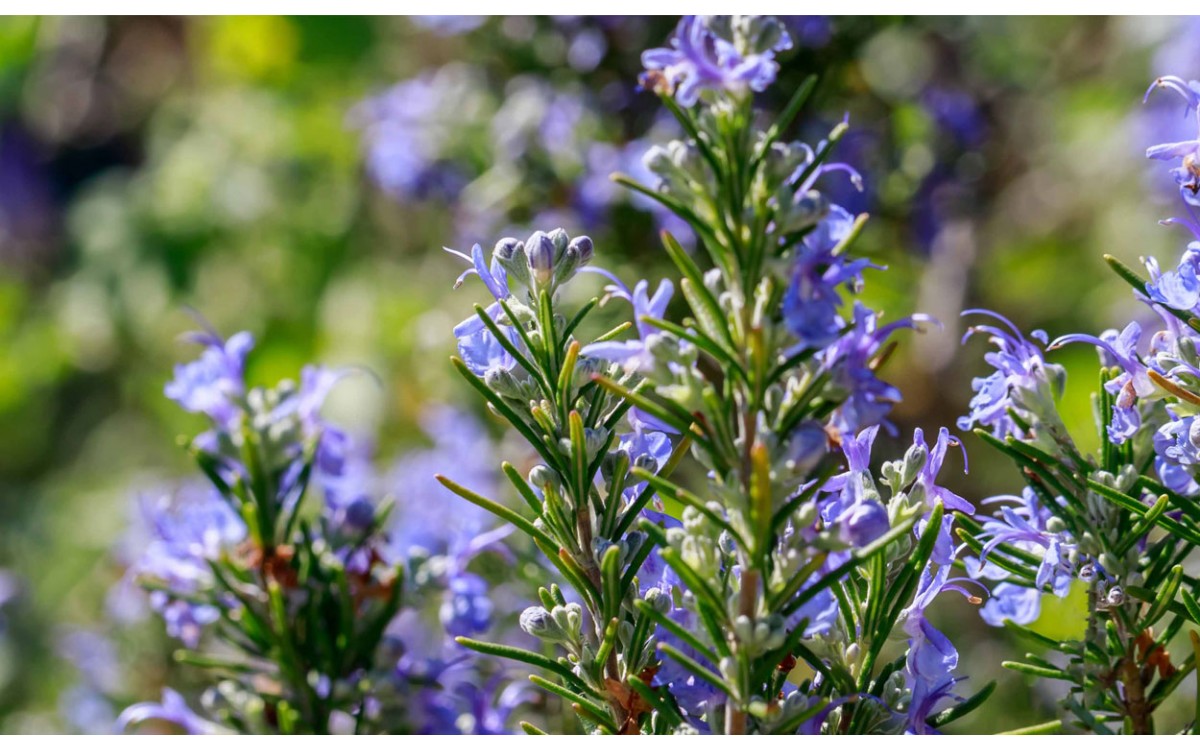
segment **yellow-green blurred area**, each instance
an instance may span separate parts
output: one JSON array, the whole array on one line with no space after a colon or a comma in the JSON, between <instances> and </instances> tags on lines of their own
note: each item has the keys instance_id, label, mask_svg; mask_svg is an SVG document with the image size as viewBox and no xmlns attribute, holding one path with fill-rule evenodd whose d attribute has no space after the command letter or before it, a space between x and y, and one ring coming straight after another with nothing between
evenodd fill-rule
<instances>
[{"instance_id":1,"label":"yellow-green blurred area","mask_svg":"<svg viewBox=\"0 0 1200 750\"><path fill-rule=\"evenodd\" d=\"M447 402L478 407L451 370L452 326L468 315L482 288L451 289L462 263L441 250L557 226L594 237L597 263L631 282L670 274L649 213L590 179L606 168L592 145L620 146L663 129L656 97L636 91L640 51L664 42L674 23L670 18L417 18L0 18L0 567L15 572L22 591L5 609L0 655L0 731L73 730L63 696L77 678L56 647L61 630L101 622L110 587L121 574L112 559L137 489L190 471L177 438L201 427L162 395L173 365L196 354L179 336L195 327L193 309L224 334L247 329L258 339L248 378L256 384L294 376L310 360L372 373L345 381L327 407L333 417L373 436L384 458L425 440L414 426L425 405ZM1103 18L839 18L789 20L797 44L762 104L775 111L808 73L821 74L820 88L797 133L814 144L847 112L852 130L833 155L862 171L867 189L860 196L830 177L834 198L873 216L855 250L890 268L868 273L864 300L895 318L922 310L941 320L942 330L905 334L885 373L905 394L894 414L900 437L876 444L877 459L898 450L916 426L931 432L965 414L972 377L986 374L983 339L962 345L961 310L983 306L1005 314L1024 330L1097 333L1147 314L1101 259L1106 252L1133 264L1146 254L1172 265L1187 243L1183 232L1156 224L1175 209L1173 184L1162 166L1144 163L1146 146L1193 137L1178 107L1141 104L1142 92L1157 74L1200 78L1195 20ZM987 733L1054 718L1057 688L999 668L1034 647L981 623L970 602L948 595L931 616L958 643L969 688L1000 681L987 706L955 729ZM384 189L368 167L369 135L351 115L363 98L416 78L449 91L411 148L452 175L451 186ZM1095 351L1081 346L1052 354L1070 373L1062 410L1081 447L1097 446L1090 395L1097 382ZM1016 471L969 434L970 475L951 457L942 480L973 502L1020 488ZM171 646L150 623L125 652L138 681L123 688L131 700L152 696L168 669ZM1040 627L1066 638L1081 628L1083 601L1046 602ZM574 292L581 301L601 291L599 277L581 277ZM611 304L604 314L614 322L626 312ZM400 113L428 106L399 99ZM1185 721L1167 711L1161 729Z\"/></svg>"}]
</instances>

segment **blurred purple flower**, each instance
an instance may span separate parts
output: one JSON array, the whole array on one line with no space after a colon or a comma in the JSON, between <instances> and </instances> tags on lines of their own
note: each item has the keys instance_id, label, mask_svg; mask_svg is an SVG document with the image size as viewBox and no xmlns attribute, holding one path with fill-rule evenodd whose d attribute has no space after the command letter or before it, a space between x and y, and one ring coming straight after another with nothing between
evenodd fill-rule
<instances>
[{"instance_id":1,"label":"blurred purple flower","mask_svg":"<svg viewBox=\"0 0 1200 750\"><path fill-rule=\"evenodd\" d=\"M131 705L121 713L116 722L116 732L123 733L134 726L147 721L159 721L176 725L189 735L199 735L223 733L222 727L204 719L191 710L181 695L170 688L164 688L161 702L145 702Z\"/></svg>"},{"instance_id":2,"label":"blurred purple flower","mask_svg":"<svg viewBox=\"0 0 1200 750\"><path fill-rule=\"evenodd\" d=\"M245 538L247 527L223 498L210 488L185 485L176 490L140 495L137 502L138 514L130 546L140 550L140 554L131 564L127 575L134 579L148 579L166 588L150 593L150 606L164 617L168 634L183 641L188 647L196 647L204 626L216 620L219 613L214 607L189 601L192 596L211 584L210 561Z\"/></svg>"},{"instance_id":3,"label":"blurred purple flower","mask_svg":"<svg viewBox=\"0 0 1200 750\"><path fill-rule=\"evenodd\" d=\"M1185 115L1195 117L1198 129L1198 135L1191 140L1164 143L1148 148L1146 154L1148 158L1165 161L1180 160L1180 165L1170 171L1179 187L1180 194L1189 205L1200 207L1200 81L1187 81L1176 76L1164 76L1155 80L1146 93L1146 99L1157 88L1166 88L1180 95L1186 101Z\"/></svg>"},{"instance_id":4,"label":"blurred purple flower","mask_svg":"<svg viewBox=\"0 0 1200 750\"><path fill-rule=\"evenodd\" d=\"M467 33L477 28L487 21L488 16L454 15L416 15L408 17L410 21L419 28L430 31L439 36L448 37Z\"/></svg>"},{"instance_id":5,"label":"blurred purple flower","mask_svg":"<svg viewBox=\"0 0 1200 750\"><path fill-rule=\"evenodd\" d=\"M669 41L670 47L650 49L643 53L642 62L648 71L658 71L674 89L674 97L685 107L694 106L702 90L721 90L739 93L749 90L764 91L774 80L779 67L774 53L792 48L792 41L783 25L773 18L744 17L684 16Z\"/></svg>"},{"instance_id":6,"label":"blurred purple flower","mask_svg":"<svg viewBox=\"0 0 1200 750\"><path fill-rule=\"evenodd\" d=\"M1001 582L992 588L991 597L981 609L980 614L983 620L990 625L1000 628L1006 620L1019 625L1026 625L1035 621L1040 613L1041 592L1037 589L1029 588L1006 582Z\"/></svg>"},{"instance_id":7,"label":"blurred purple flower","mask_svg":"<svg viewBox=\"0 0 1200 750\"><path fill-rule=\"evenodd\" d=\"M212 331L191 333L188 339L206 346L200 358L188 364L176 365L174 379L165 386L164 392L167 397L177 402L187 411L206 414L220 426L226 429L239 410L234 401L245 393L244 372L246 357L254 345L254 339L249 332L239 332L225 341Z\"/></svg>"},{"instance_id":8,"label":"blurred purple flower","mask_svg":"<svg viewBox=\"0 0 1200 750\"><path fill-rule=\"evenodd\" d=\"M955 88L933 86L925 90L921 97L921 105L939 128L956 139L961 147L972 148L981 144L987 136L987 123L975 99L969 92Z\"/></svg>"},{"instance_id":9,"label":"blurred purple flower","mask_svg":"<svg viewBox=\"0 0 1200 750\"><path fill-rule=\"evenodd\" d=\"M399 200L435 198L446 199L456 197L468 181L454 164L443 158L442 152L450 131L446 109L459 99L461 81L450 71L427 72L418 77L400 82L383 92L359 102L348 114L349 124L363 132L366 166L371 177L386 193Z\"/></svg>"}]
</instances>

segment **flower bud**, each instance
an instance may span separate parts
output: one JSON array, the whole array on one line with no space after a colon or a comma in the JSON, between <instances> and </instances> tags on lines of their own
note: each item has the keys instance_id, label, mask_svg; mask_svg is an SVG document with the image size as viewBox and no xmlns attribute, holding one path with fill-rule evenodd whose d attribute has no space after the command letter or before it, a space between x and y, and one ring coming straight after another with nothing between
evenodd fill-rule
<instances>
[{"instance_id":1,"label":"flower bud","mask_svg":"<svg viewBox=\"0 0 1200 750\"><path fill-rule=\"evenodd\" d=\"M594 252L594 246L592 240L586 236L580 236L573 239L570 243L567 249L567 253L575 257L578 266L584 266L591 262Z\"/></svg>"},{"instance_id":2,"label":"flower bud","mask_svg":"<svg viewBox=\"0 0 1200 750\"><path fill-rule=\"evenodd\" d=\"M351 502L344 510L344 525L352 530L362 532L370 529L375 519L375 509L371 502L362 497Z\"/></svg>"},{"instance_id":3,"label":"flower bud","mask_svg":"<svg viewBox=\"0 0 1200 750\"><path fill-rule=\"evenodd\" d=\"M928 458L928 451L925 446L914 444L906 451L903 461L903 471L900 486L905 487L913 481L924 467Z\"/></svg>"},{"instance_id":4,"label":"flower bud","mask_svg":"<svg viewBox=\"0 0 1200 750\"><path fill-rule=\"evenodd\" d=\"M555 247L555 257L556 261L563 256L568 246L570 239L569 235L562 227L552 230L548 235Z\"/></svg>"},{"instance_id":5,"label":"flower bud","mask_svg":"<svg viewBox=\"0 0 1200 750\"><path fill-rule=\"evenodd\" d=\"M504 270L507 275L510 286L516 284L528 286L530 282L529 265L526 257L524 245L513 237L500 239L496 244L493 251L493 258Z\"/></svg>"},{"instance_id":6,"label":"flower bud","mask_svg":"<svg viewBox=\"0 0 1200 750\"><path fill-rule=\"evenodd\" d=\"M561 640L563 635L552 618L550 612L541 606L533 606L524 610L519 617L519 624L522 630L530 635L541 639L554 641Z\"/></svg>"},{"instance_id":7,"label":"flower bud","mask_svg":"<svg viewBox=\"0 0 1200 750\"><path fill-rule=\"evenodd\" d=\"M654 145L643 155L643 163L647 170L656 175L663 177L671 172L673 165L670 154L667 149L660 145Z\"/></svg>"},{"instance_id":8,"label":"flower bud","mask_svg":"<svg viewBox=\"0 0 1200 750\"><path fill-rule=\"evenodd\" d=\"M1195 339L1189 336L1180 336L1176 338L1176 344L1180 358L1186 362L1194 364L1197 362L1197 347Z\"/></svg>"},{"instance_id":9,"label":"flower bud","mask_svg":"<svg viewBox=\"0 0 1200 750\"><path fill-rule=\"evenodd\" d=\"M542 488L549 484L557 484L558 480L557 472L545 465L538 465L533 467L530 471L528 479L530 485L536 488Z\"/></svg>"},{"instance_id":10,"label":"flower bud","mask_svg":"<svg viewBox=\"0 0 1200 750\"><path fill-rule=\"evenodd\" d=\"M1194 448L1200 449L1200 420L1196 419L1193 419L1190 424L1188 430L1188 440Z\"/></svg>"},{"instance_id":11,"label":"flower bud","mask_svg":"<svg viewBox=\"0 0 1200 750\"><path fill-rule=\"evenodd\" d=\"M1111 607L1121 606L1125 601L1125 594L1120 586L1113 586L1108 592L1106 596L1106 602Z\"/></svg>"},{"instance_id":12,"label":"flower bud","mask_svg":"<svg viewBox=\"0 0 1200 750\"><path fill-rule=\"evenodd\" d=\"M532 277L536 284L545 286L553 277L555 261L555 243L549 236L541 232L535 232L526 243L525 249L528 259L528 265Z\"/></svg>"},{"instance_id":13,"label":"flower bud","mask_svg":"<svg viewBox=\"0 0 1200 750\"><path fill-rule=\"evenodd\" d=\"M653 608L657 611L664 614L670 611L675 606L670 594L656 587L648 590L644 596L644 600Z\"/></svg>"},{"instance_id":14,"label":"flower bud","mask_svg":"<svg viewBox=\"0 0 1200 750\"><path fill-rule=\"evenodd\" d=\"M855 547L862 547L880 537L890 529L890 523L887 510L879 503L871 500L863 500L851 508L843 518L843 538Z\"/></svg>"},{"instance_id":15,"label":"flower bud","mask_svg":"<svg viewBox=\"0 0 1200 750\"><path fill-rule=\"evenodd\" d=\"M502 396L513 398L520 398L522 394L521 384L511 372L500 367L491 367L484 373L484 384L492 391Z\"/></svg>"},{"instance_id":16,"label":"flower bud","mask_svg":"<svg viewBox=\"0 0 1200 750\"><path fill-rule=\"evenodd\" d=\"M1113 575L1119 575L1119 571L1125 569L1114 556L1107 552L1099 554L1098 561L1100 565L1104 570Z\"/></svg>"},{"instance_id":17,"label":"flower bud","mask_svg":"<svg viewBox=\"0 0 1200 750\"><path fill-rule=\"evenodd\" d=\"M494 247L493 256L500 261L511 261L514 257L515 252L523 247L519 240L511 237L507 237L498 241Z\"/></svg>"},{"instance_id":18,"label":"flower bud","mask_svg":"<svg viewBox=\"0 0 1200 750\"><path fill-rule=\"evenodd\" d=\"M1083 581L1089 583L1093 582L1097 577L1097 571L1095 565L1091 563L1088 563L1081 567L1077 576Z\"/></svg>"},{"instance_id":19,"label":"flower bud","mask_svg":"<svg viewBox=\"0 0 1200 750\"><path fill-rule=\"evenodd\" d=\"M543 640L571 644L578 644L582 619L580 605L572 603L563 606L557 606L548 612L543 606L532 606L523 611L519 619L520 626L526 633Z\"/></svg>"}]
</instances>

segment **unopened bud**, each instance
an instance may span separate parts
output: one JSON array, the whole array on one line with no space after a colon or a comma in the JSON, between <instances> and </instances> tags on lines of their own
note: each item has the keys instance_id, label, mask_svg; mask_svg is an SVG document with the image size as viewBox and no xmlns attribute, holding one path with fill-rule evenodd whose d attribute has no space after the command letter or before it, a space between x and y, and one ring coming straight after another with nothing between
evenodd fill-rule
<instances>
[{"instance_id":1,"label":"unopened bud","mask_svg":"<svg viewBox=\"0 0 1200 750\"><path fill-rule=\"evenodd\" d=\"M589 264L594 254L594 246L592 240L586 236L581 236L573 239L568 247L567 252L575 257L578 265L583 266Z\"/></svg>"},{"instance_id":2,"label":"unopened bud","mask_svg":"<svg viewBox=\"0 0 1200 750\"><path fill-rule=\"evenodd\" d=\"M1125 601L1125 594L1120 586L1114 586L1107 592L1106 601L1109 606L1114 607L1122 605Z\"/></svg>"},{"instance_id":3,"label":"unopened bud","mask_svg":"<svg viewBox=\"0 0 1200 750\"><path fill-rule=\"evenodd\" d=\"M527 254L529 268L532 276L536 283L544 285L552 279L555 260L555 246L553 240L543 232L536 232L529 238L525 249Z\"/></svg>"}]
</instances>

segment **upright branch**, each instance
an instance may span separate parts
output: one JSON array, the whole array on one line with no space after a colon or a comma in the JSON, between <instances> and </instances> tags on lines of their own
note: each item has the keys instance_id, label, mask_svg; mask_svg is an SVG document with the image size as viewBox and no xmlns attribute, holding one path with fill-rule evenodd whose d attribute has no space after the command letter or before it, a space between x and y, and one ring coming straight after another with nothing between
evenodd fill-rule
<instances>
[{"instance_id":1,"label":"upright branch","mask_svg":"<svg viewBox=\"0 0 1200 750\"><path fill-rule=\"evenodd\" d=\"M1195 652L1177 661L1168 650L1175 635L1200 623L1193 580L1184 574L1182 565L1200 541L1199 454L1193 426L1200 404L1200 338L1200 287L1195 283L1200 243L1192 242L1175 271L1162 271L1154 258L1144 259L1148 278L1110 256L1105 259L1160 319L1162 326L1147 338L1139 322L1095 335L1071 334L1052 341L1038 330L1027 340L1013 324L997 315L970 331L987 335L998 350L987 357L997 371L976 382L970 413L960 424L1012 458L1027 481L1019 496L996 497L996 517L967 524L962 538L979 556L966 565L970 575L997 581L982 615L990 624L1008 626L1063 656L1058 664L1034 655L1004 665L1020 672L1067 683L1062 720L1094 733L1154 733L1154 713L1196 667ZM1096 405L1099 453L1086 456L1077 446L1056 411L1066 375L1061 367L1045 361L1045 352L1078 343L1096 346L1101 358ZM1083 640L1060 641L1026 629L1038 616L1043 593L1064 597L1074 586L1087 590L1088 622ZM1185 215L1162 223L1183 225L1200 240L1196 193L1200 139L1150 147L1149 158L1183 161L1171 172L1179 185ZM1200 126L1200 83L1165 76L1150 86L1179 93Z\"/></svg>"}]
</instances>

